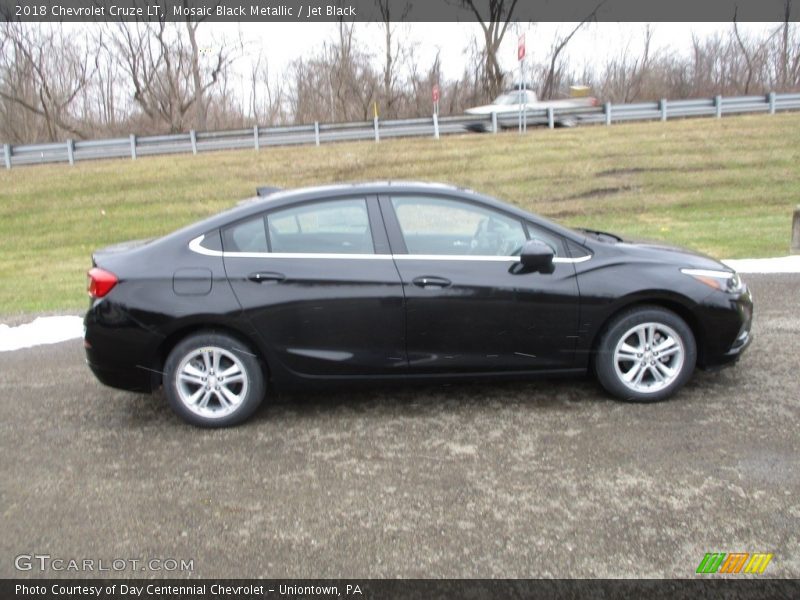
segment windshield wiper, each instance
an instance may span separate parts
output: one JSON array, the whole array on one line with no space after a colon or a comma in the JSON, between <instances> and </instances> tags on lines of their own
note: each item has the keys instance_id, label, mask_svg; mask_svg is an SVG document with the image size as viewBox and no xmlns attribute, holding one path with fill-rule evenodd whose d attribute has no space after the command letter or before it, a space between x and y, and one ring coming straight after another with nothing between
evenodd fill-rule
<instances>
[{"instance_id":1,"label":"windshield wiper","mask_svg":"<svg viewBox=\"0 0 800 600\"><path fill-rule=\"evenodd\" d=\"M577 228L577 230L582 232L588 234L592 235L598 238L609 238L617 242L621 242L624 240L622 238L614 234L602 231L585 228Z\"/></svg>"}]
</instances>

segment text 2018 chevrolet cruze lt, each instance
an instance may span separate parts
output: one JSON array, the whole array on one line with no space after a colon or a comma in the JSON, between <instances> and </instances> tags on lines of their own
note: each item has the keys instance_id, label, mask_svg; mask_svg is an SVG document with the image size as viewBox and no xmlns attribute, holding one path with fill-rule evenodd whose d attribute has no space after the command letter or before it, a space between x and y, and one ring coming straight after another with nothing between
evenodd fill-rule
<instances>
[{"instance_id":1,"label":"text 2018 chevrolet cruze lt","mask_svg":"<svg viewBox=\"0 0 800 600\"><path fill-rule=\"evenodd\" d=\"M102 383L123 389L149 391L162 385L173 410L188 422L207 427L239 423L252 414L266 396L267 386L347 380L395 380L595 373L604 388L621 399L646 402L668 398L688 380L696 366L711 368L735 361L750 341L751 295L736 273L712 258L665 246L629 243L605 233L567 229L512 206L469 191L436 184L376 183L278 191L153 241L123 244L95 252L89 276L90 308L85 317L85 345L89 366Z\"/></svg>"}]
</instances>

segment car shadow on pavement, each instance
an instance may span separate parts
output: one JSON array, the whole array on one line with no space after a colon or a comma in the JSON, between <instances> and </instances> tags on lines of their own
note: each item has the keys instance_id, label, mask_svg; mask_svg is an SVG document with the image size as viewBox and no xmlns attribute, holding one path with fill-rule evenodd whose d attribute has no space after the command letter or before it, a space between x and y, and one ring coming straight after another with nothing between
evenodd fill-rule
<instances>
[{"instance_id":1,"label":"car shadow on pavement","mask_svg":"<svg viewBox=\"0 0 800 600\"><path fill-rule=\"evenodd\" d=\"M426 384L377 385L349 387L337 386L328 390L283 390L272 393L255 415L254 421L274 419L291 414L295 419L327 412L333 414L341 410L356 411L365 415L372 413L377 415L391 413L397 416L408 416L422 413L451 412L485 410L489 407L504 408L514 406L522 406L537 411L564 410L577 403L599 402L607 401L596 383L590 380L541 380L536 381L478 382L469 382Z\"/></svg>"},{"instance_id":2,"label":"car shadow on pavement","mask_svg":"<svg viewBox=\"0 0 800 600\"><path fill-rule=\"evenodd\" d=\"M268 422L292 422L333 418L343 414L359 416L363 418L398 417L406 418L474 414L517 409L540 414L566 413L591 407L605 407L628 406L631 411L665 403L643 404L630 404L614 400L590 377L574 379L546 379L481 382L375 384L340 384L305 390L287 389L270 389L263 403L250 420L236 429L256 427ZM150 395L114 391L117 426L135 428L144 426L167 427L189 427L170 411L164 392L160 390ZM718 393L720 389L736 386L734 369L713 372L698 371L680 392L666 403L693 403L709 393Z\"/></svg>"}]
</instances>

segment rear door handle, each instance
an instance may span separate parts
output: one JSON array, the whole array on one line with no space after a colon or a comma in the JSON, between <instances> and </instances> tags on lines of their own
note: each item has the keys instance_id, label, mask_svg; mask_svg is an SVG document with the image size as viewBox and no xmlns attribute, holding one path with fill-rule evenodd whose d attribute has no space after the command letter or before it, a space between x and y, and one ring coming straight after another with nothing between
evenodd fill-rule
<instances>
[{"instance_id":1,"label":"rear door handle","mask_svg":"<svg viewBox=\"0 0 800 600\"><path fill-rule=\"evenodd\" d=\"M442 288L450 286L453 283L448 279L443 277L431 276L421 276L413 279L412 283L416 286L424 288L429 287L437 287Z\"/></svg>"},{"instance_id":2,"label":"rear door handle","mask_svg":"<svg viewBox=\"0 0 800 600\"><path fill-rule=\"evenodd\" d=\"M258 283L273 282L280 282L286 279L286 277L284 274L275 272L255 272L248 275L248 280Z\"/></svg>"}]
</instances>

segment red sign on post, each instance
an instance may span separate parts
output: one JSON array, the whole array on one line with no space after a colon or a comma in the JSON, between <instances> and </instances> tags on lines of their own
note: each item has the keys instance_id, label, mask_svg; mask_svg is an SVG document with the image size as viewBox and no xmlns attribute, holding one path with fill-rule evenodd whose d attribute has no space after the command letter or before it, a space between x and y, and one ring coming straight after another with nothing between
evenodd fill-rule
<instances>
[{"instance_id":1,"label":"red sign on post","mask_svg":"<svg viewBox=\"0 0 800 600\"><path fill-rule=\"evenodd\" d=\"M526 51L525 42L525 34L520 34L518 41L518 61L522 61L524 59Z\"/></svg>"},{"instance_id":2,"label":"red sign on post","mask_svg":"<svg viewBox=\"0 0 800 600\"><path fill-rule=\"evenodd\" d=\"M434 103L438 102L440 98L440 90L438 84L434 84L433 88L432 89L432 98Z\"/></svg>"}]
</instances>

